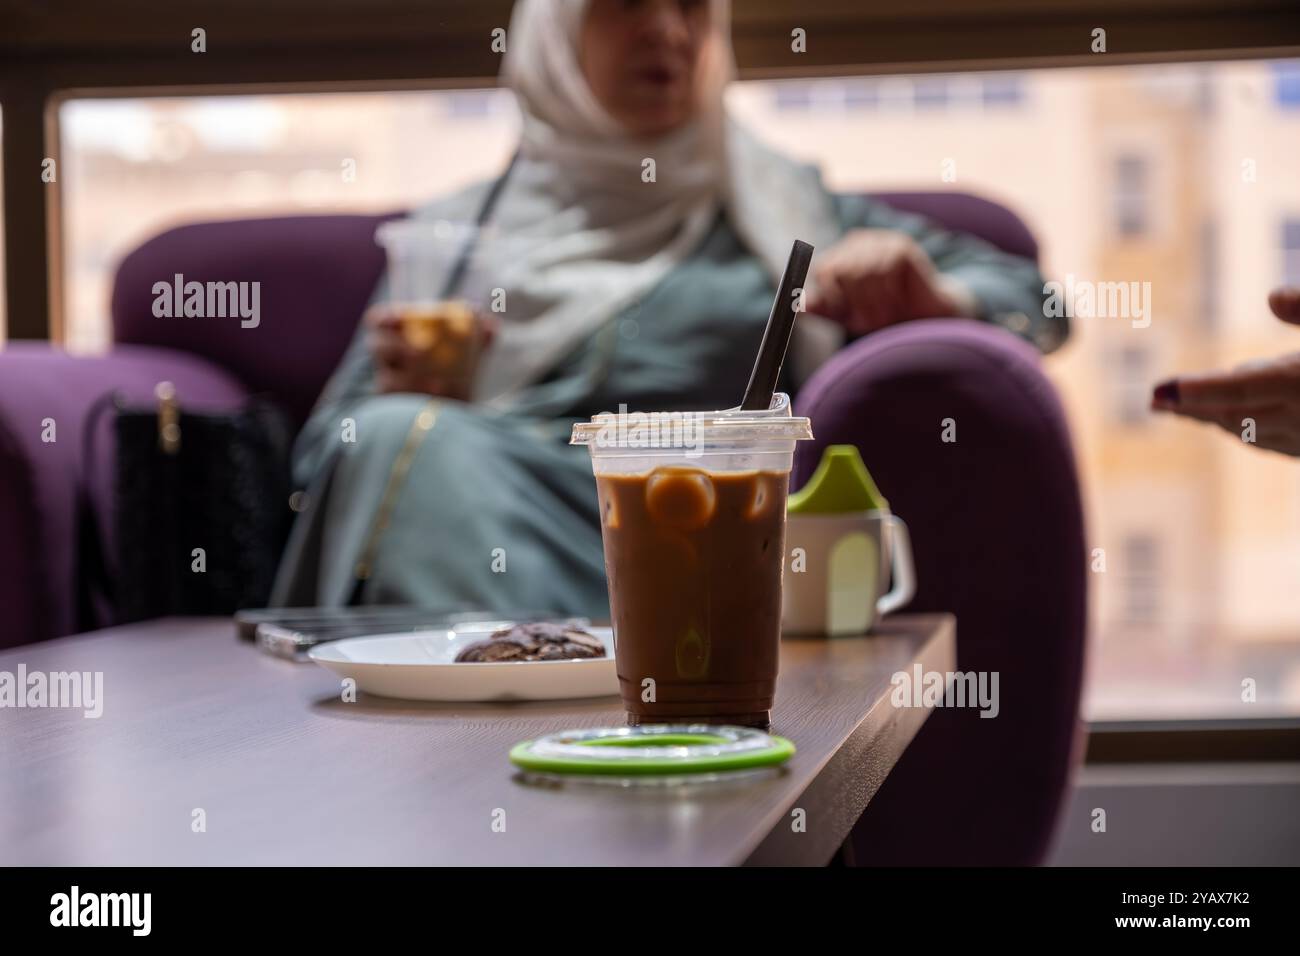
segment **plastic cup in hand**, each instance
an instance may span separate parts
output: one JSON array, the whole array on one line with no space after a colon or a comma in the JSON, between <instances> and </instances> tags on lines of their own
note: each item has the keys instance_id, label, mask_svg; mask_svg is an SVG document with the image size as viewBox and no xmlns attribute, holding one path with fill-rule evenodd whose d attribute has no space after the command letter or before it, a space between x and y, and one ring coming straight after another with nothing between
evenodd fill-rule
<instances>
[{"instance_id":1,"label":"plastic cup in hand","mask_svg":"<svg viewBox=\"0 0 1300 956\"><path fill-rule=\"evenodd\" d=\"M494 239L473 224L420 220L398 220L382 224L376 231L376 241L385 248L388 265L388 305L406 342L424 358L426 373L447 383L452 389L469 393L488 337L483 318L491 309L490 273L479 266L488 258Z\"/></svg>"}]
</instances>

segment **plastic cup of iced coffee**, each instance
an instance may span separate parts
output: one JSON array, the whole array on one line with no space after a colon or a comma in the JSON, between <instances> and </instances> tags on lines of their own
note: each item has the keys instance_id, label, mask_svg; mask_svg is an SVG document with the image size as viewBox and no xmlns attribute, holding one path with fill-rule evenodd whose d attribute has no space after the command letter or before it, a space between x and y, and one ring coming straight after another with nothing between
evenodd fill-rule
<instances>
[{"instance_id":1,"label":"plastic cup of iced coffee","mask_svg":"<svg viewBox=\"0 0 1300 956\"><path fill-rule=\"evenodd\" d=\"M808 418L792 417L788 395L776 393L769 409L761 411L603 414L574 426L571 442L589 447L597 486L620 690L630 724L701 723L769 728L778 667L786 502L795 441L813 438Z\"/></svg>"},{"instance_id":2,"label":"plastic cup of iced coffee","mask_svg":"<svg viewBox=\"0 0 1300 956\"><path fill-rule=\"evenodd\" d=\"M470 393L487 337L482 321L488 306L483 270L477 267L485 260L488 246L500 241L474 224L445 221L407 219L384 223L376 229L376 241L385 249L388 266L388 314L394 316L403 338L422 358L425 373L446 383L453 393Z\"/></svg>"}]
</instances>

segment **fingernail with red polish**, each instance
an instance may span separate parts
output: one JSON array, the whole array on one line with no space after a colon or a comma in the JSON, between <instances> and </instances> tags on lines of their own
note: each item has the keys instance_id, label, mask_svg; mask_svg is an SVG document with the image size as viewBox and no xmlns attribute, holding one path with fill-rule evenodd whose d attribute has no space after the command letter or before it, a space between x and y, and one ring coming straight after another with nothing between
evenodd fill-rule
<instances>
[{"instance_id":1,"label":"fingernail with red polish","mask_svg":"<svg viewBox=\"0 0 1300 956\"><path fill-rule=\"evenodd\" d=\"M1158 402L1168 404L1178 404L1180 399L1179 384L1177 380L1168 380L1157 385L1154 390L1154 399Z\"/></svg>"}]
</instances>

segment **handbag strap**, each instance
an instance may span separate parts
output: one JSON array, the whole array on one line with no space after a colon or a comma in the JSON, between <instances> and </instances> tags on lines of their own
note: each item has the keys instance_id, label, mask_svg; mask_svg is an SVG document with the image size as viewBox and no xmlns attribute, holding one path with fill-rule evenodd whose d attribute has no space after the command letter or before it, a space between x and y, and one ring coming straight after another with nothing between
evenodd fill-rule
<instances>
[{"instance_id":1,"label":"handbag strap","mask_svg":"<svg viewBox=\"0 0 1300 956\"><path fill-rule=\"evenodd\" d=\"M81 438L81 464L76 483L75 500L78 555L77 566L81 574L77 590L77 606L78 624L83 631L96 628L95 601L97 597L104 599L110 607L115 605L115 586L101 529L87 477L94 466L97 434L104 414L111 409L119 411L123 404L123 394L113 389L95 399L85 413Z\"/></svg>"}]
</instances>

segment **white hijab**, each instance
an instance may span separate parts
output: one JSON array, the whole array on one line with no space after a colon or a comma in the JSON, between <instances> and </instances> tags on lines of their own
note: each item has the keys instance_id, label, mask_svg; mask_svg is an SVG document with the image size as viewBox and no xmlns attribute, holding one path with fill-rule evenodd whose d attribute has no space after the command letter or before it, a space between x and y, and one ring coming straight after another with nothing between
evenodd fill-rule
<instances>
[{"instance_id":1,"label":"white hijab","mask_svg":"<svg viewBox=\"0 0 1300 956\"><path fill-rule=\"evenodd\" d=\"M697 71L699 110L690 124L654 141L632 139L597 101L578 64L578 41L588 0L518 0L510 20L502 76L517 98L523 120L519 157L490 219L500 234L523 246L495 253L508 261L476 263L474 267L509 272L508 297L498 336L481 370L475 398L507 406L513 394L539 379L579 343L626 306L641 297L700 245L722 206L744 244L778 281L796 237L824 249L842 233L831 200L814 168L800 165L766 148L726 116L722 97L735 69L729 34L729 0L710 0L712 28ZM837 326L804 314L798 320L799 379L843 341ZM646 159L654 160L654 182L643 181Z\"/></svg>"}]
</instances>

